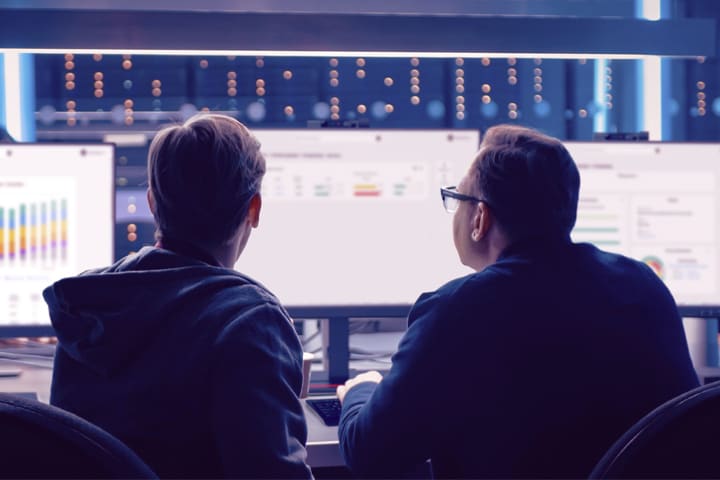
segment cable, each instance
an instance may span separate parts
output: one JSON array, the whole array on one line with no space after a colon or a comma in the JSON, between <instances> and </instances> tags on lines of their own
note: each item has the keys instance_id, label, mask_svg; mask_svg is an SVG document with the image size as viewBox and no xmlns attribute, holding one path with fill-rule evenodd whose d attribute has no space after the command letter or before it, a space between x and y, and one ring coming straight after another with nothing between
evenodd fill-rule
<instances>
[{"instance_id":1,"label":"cable","mask_svg":"<svg viewBox=\"0 0 720 480\"><path fill-rule=\"evenodd\" d=\"M19 364L51 369L53 368L53 363L51 358L39 356L19 355L11 355L4 353L0 352L0 359L4 360L10 363L15 363ZM40 362L40 359L45 360Z\"/></svg>"},{"instance_id":2,"label":"cable","mask_svg":"<svg viewBox=\"0 0 720 480\"><path fill-rule=\"evenodd\" d=\"M362 355L375 356L391 356L396 352L392 351L374 351L361 348L353 346L349 347L349 352L352 354Z\"/></svg>"},{"instance_id":3,"label":"cable","mask_svg":"<svg viewBox=\"0 0 720 480\"><path fill-rule=\"evenodd\" d=\"M303 347L307 346L310 342L316 338L321 334L321 330L318 330L306 337L303 337L302 343Z\"/></svg>"}]
</instances>

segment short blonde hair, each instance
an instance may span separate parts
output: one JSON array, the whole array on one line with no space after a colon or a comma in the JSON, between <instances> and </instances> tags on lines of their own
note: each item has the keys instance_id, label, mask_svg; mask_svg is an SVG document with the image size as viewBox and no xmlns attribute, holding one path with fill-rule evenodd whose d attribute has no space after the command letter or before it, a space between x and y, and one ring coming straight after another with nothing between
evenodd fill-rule
<instances>
[{"instance_id":1,"label":"short blonde hair","mask_svg":"<svg viewBox=\"0 0 720 480\"><path fill-rule=\"evenodd\" d=\"M217 245L231 238L246 216L251 198L259 192L265 169L265 160L260 151L260 144L245 126L234 118L217 114L198 114L189 119L182 125L170 126L158 132L149 147L148 160L148 180L155 202L155 217L158 229L156 237L193 243Z\"/></svg>"}]
</instances>

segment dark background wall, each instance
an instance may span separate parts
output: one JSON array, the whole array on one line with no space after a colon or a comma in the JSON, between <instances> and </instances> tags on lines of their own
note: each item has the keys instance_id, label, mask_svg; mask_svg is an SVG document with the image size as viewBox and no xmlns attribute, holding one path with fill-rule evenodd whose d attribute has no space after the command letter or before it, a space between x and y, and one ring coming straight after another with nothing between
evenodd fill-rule
<instances>
[{"instance_id":1,"label":"dark background wall","mask_svg":"<svg viewBox=\"0 0 720 480\"><path fill-rule=\"evenodd\" d=\"M68 53L35 55L36 128L38 141L103 141L110 133L118 143L117 164L118 211L123 219L117 224L116 253L118 257L152 240L150 217L142 210L147 141L162 124L181 121L202 110L232 114L252 128L306 128L310 122L358 121L373 128L473 128L482 131L497 123L515 123L535 127L563 140L591 140L595 115L606 114L605 132L637 130L637 97L640 93L638 61L611 59L599 66L593 59L499 58L236 57L215 55L96 55ZM425 2L371 2L350 8L342 2L304 2L302 6L282 1L237 3L212 0L214 8L280 11L369 12L381 8L387 12L463 13L634 17L637 4L634 0L553 2L544 0ZM662 100L669 111L669 139L673 141L717 141L720 136L720 72L717 58L664 60L669 70ZM667 11L674 17L720 18L720 4L701 0L675 0ZM22 3L40 8L57 8L59 4L36 0ZM192 2L166 4L167 9L193 9ZM595 89L599 67L604 95L596 97ZM143 3L124 1L123 8L142 9ZM93 8L119 8L108 2ZM128 217L124 209L131 205L135 215ZM64 1L62 7L77 7L72 1ZM17 2L0 2L3 8Z\"/></svg>"}]
</instances>

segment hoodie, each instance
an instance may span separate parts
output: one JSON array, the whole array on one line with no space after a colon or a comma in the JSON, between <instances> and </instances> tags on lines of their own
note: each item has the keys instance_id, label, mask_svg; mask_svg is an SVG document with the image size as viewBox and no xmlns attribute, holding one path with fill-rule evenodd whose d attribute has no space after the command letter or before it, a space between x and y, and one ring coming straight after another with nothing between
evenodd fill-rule
<instances>
[{"instance_id":1,"label":"hoodie","mask_svg":"<svg viewBox=\"0 0 720 480\"><path fill-rule=\"evenodd\" d=\"M289 316L275 296L257 282L237 272L159 248L146 247L110 266L58 281L43 292L59 342L55 358L50 403L78 415L112 433L139 454L160 477L259 477L308 478L312 476L305 462L307 429L299 396L302 379L302 348Z\"/></svg>"}]
</instances>

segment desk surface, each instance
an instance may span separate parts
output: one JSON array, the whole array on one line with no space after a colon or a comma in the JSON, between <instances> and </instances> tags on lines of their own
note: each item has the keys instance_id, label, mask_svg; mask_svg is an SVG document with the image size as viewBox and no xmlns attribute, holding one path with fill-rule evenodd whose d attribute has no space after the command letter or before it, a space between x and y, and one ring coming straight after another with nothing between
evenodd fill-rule
<instances>
[{"instance_id":1,"label":"desk surface","mask_svg":"<svg viewBox=\"0 0 720 480\"><path fill-rule=\"evenodd\" d=\"M344 462L341 456L339 449L337 433L337 427L325 425L317 413L304 401L304 400L302 401L308 428L308 440L307 444L308 464L312 467L328 467L343 466ZM311 398L329 398L319 396Z\"/></svg>"},{"instance_id":2,"label":"desk surface","mask_svg":"<svg viewBox=\"0 0 720 480\"><path fill-rule=\"evenodd\" d=\"M337 427L326 426L317 414L303 401L303 406L308 427L308 436L307 449L309 466L317 468L343 466L344 464L338 448ZM47 363L45 367L34 365L20 364L14 361L0 360L0 369L22 369L22 375L15 377L0 377L0 391L10 393L35 392L39 400L45 403L49 402L52 373L50 359L44 360L37 362L38 364Z\"/></svg>"}]
</instances>

